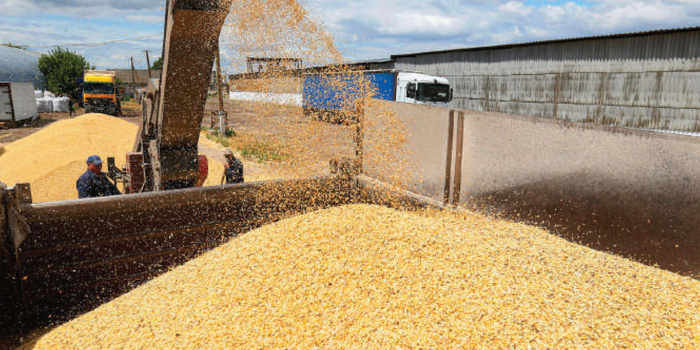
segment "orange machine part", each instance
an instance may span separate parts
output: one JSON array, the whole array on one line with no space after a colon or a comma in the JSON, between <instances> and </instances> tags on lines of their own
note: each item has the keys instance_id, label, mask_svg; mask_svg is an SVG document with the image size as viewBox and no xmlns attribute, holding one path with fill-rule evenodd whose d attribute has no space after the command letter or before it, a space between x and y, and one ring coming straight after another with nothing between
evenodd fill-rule
<instances>
[{"instance_id":1,"label":"orange machine part","mask_svg":"<svg viewBox=\"0 0 700 350\"><path fill-rule=\"evenodd\" d=\"M128 184L125 189L125 193L139 193L142 191L144 184L146 180L144 172L143 164L144 162L143 153L139 152L132 153L127 153L126 158L126 173L130 176L130 180Z\"/></svg>"},{"instance_id":2,"label":"orange machine part","mask_svg":"<svg viewBox=\"0 0 700 350\"><path fill-rule=\"evenodd\" d=\"M208 159L206 155L199 155L198 158L199 169L198 173L197 182L195 186L196 187L202 187L208 176Z\"/></svg>"}]
</instances>

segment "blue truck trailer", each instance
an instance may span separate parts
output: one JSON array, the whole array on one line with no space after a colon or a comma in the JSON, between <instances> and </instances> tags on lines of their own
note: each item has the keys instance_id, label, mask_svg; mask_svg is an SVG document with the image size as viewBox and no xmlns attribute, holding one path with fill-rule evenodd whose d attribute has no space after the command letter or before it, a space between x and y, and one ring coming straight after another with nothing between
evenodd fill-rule
<instances>
[{"instance_id":1,"label":"blue truck trailer","mask_svg":"<svg viewBox=\"0 0 700 350\"><path fill-rule=\"evenodd\" d=\"M447 107L452 98L452 90L448 80L444 78L420 73L391 70L373 70L369 71L323 72L304 74L302 78L302 95L304 113L308 115L317 115L324 119L339 120L352 119L358 112L360 97L367 96L382 100L419 104L426 104Z\"/></svg>"}]
</instances>

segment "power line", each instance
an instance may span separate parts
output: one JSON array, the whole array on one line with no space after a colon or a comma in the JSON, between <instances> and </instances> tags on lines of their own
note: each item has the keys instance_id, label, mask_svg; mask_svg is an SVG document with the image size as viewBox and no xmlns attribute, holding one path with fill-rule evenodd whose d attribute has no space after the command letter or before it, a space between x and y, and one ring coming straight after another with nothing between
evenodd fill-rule
<instances>
[{"instance_id":1,"label":"power line","mask_svg":"<svg viewBox=\"0 0 700 350\"><path fill-rule=\"evenodd\" d=\"M127 39L117 39L99 43L73 43L57 45L41 45L37 46L31 45L17 45L22 47L31 48L41 48L64 47L96 47L110 44L114 43L134 41L142 40L144 39L161 36L163 34L152 34L135 38Z\"/></svg>"}]
</instances>

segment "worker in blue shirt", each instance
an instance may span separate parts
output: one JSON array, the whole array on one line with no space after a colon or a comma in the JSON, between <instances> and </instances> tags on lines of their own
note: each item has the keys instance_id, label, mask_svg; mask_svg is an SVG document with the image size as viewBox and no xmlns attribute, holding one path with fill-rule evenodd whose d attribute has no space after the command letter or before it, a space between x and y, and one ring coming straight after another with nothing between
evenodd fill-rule
<instances>
[{"instance_id":1,"label":"worker in blue shirt","mask_svg":"<svg viewBox=\"0 0 700 350\"><path fill-rule=\"evenodd\" d=\"M102 166L102 162L99 156L93 155L87 159L87 169L85 173L79 177L76 184L78 192L79 198L100 197L122 194L113 183L109 181L105 173L101 172Z\"/></svg>"}]
</instances>

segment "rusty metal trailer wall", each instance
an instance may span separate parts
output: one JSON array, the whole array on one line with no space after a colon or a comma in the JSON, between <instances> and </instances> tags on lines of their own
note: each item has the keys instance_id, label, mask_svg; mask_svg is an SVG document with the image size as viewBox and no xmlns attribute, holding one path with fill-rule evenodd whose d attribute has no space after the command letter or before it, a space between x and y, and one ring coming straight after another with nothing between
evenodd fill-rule
<instances>
[{"instance_id":1,"label":"rusty metal trailer wall","mask_svg":"<svg viewBox=\"0 0 700 350\"><path fill-rule=\"evenodd\" d=\"M465 120L463 182L469 186L461 200L477 208L480 203L492 204L509 217L520 217L537 224L546 226L573 240L598 249L610 251L673 271L700 276L700 149L700 138L643 131L566 123L504 115L474 114L468 115Z\"/></svg>"},{"instance_id":2,"label":"rusty metal trailer wall","mask_svg":"<svg viewBox=\"0 0 700 350\"><path fill-rule=\"evenodd\" d=\"M497 112L562 120L610 125L690 131L700 131L700 28L687 29L514 45L392 56L397 69L424 72L449 78L454 88L453 108Z\"/></svg>"},{"instance_id":3,"label":"rusty metal trailer wall","mask_svg":"<svg viewBox=\"0 0 700 350\"><path fill-rule=\"evenodd\" d=\"M452 164L450 172L446 172L450 110L443 108L386 102L384 107L368 114L368 119L390 108L404 123L409 135L404 154L413 168L402 176L409 189L438 201L443 199L446 174L453 176L447 192L453 193L457 184L461 185L460 202L464 206L545 227L570 240L684 274L700 276L700 137L696 137L614 127L600 126L486 112L465 111L462 119L463 131L462 164L457 166L458 117L453 120L453 150L449 158ZM368 176L388 179L399 167L386 164L379 144L365 143L364 160Z\"/></svg>"},{"instance_id":4,"label":"rusty metal trailer wall","mask_svg":"<svg viewBox=\"0 0 700 350\"><path fill-rule=\"evenodd\" d=\"M227 240L233 236L301 212L348 203L354 200L353 191L354 183L338 176L314 179L245 184L59 202L34 204L20 204L16 206L27 227L2 229L3 237L9 237L11 247L17 247L14 258L18 261L20 269L1 276L3 283L0 288L9 288L10 293L1 295L0 325L4 336L38 325L49 325L59 323L90 309ZM12 261L4 261L0 268L4 272L13 266ZM14 308L21 309L21 314L10 312Z\"/></svg>"},{"instance_id":5,"label":"rusty metal trailer wall","mask_svg":"<svg viewBox=\"0 0 700 350\"><path fill-rule=\"evenodd\" d=\"M254 183L37 204L24 203L28 197L0 186L3 201L0 201L0 235L5 241L7 249L0 249L0 292L0 349L12 348L21 333L36 326L56 325L89 310L226 241L232 237L270 223L301 213L333 206L355 203L377 204L400 208L441 207L439 203L366 177L341 174L313 179ZM13 211L15 220L9 226L6 213Z\"/></svg>"}]
</instances>

